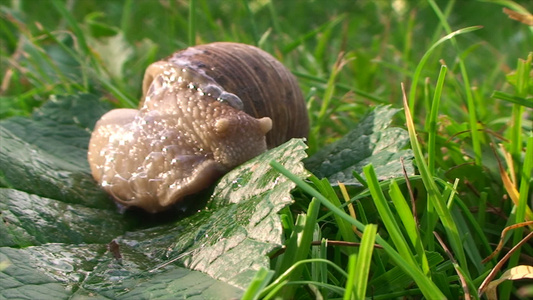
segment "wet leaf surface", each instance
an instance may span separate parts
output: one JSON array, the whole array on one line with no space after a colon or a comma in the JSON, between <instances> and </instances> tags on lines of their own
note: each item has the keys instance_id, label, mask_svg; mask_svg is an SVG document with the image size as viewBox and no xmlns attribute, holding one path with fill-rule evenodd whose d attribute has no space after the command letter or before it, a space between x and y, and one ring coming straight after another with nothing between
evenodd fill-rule
<instances>
[{"instance_id":1,"label":"wet leaf surface","mask_svg":"<svg viewBox=\"0 0 533 300\"><path fill-rule=\"evenodd\" d=\"M132 298L175 298L206 299L239 298L260 267L269 267L268 253L281 246L281 224L277 212L292 202L290 191L295 185L269 167L269 162L274 159L299 176L307 176L301 161L305 156L305 144L300 140L292 140L239 167L222 178L212 194L203 193L190 199L196 205L190 205L189 210L178 209L161 217L138 212L120 213L109 197L102 192L90 176L86 155L91 129L98 118L110 108L89 94L55 98L48 102L30 118L12 118L0 122L0 185L0 217L0 297L27 299L55 299L71 297L90 297L111 299ZM112 241L117 244L114 250L107 247Z\"/></svg>"},{"instance_id":2,"label":"wet leaf surface","mask_svg":"<svg viewBox=\"0 0 533 300\"><path fill-rule=\"evenodd\" d=\"M367 164L373 164L379 180L384 180L403 176L401 158L403 159L408 175L414 175L413 156L411 149L405 149L409 141L408 132L401 128L389 127L395 114L401 110L382 105L376 107L365 116L358 125L345 136L333 143L324 147L312 156L304 160L305 167L319 178L327 178L333 186L339 182L350 185L361 185L353 175L353 171L364 177L362 170Z\"/></svg>"}]
</instances>

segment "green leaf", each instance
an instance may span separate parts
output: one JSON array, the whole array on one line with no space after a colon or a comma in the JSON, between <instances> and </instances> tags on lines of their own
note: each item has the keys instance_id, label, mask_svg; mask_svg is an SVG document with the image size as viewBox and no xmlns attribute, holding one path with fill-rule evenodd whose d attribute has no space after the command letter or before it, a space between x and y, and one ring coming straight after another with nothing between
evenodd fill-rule
<instances>
[{"instance_id":1,"label":"green leaf","mask_svg":"<svg viewBox=\"0 0 533 300\"><path fill-rule=\"evenodd\" d=\"M307 169L320 178L326 177L333 184L340 182L355 185L361 185L353 176L354 171L362 175L364 166L374 164L379 181L402 176L402 165L399 158L403 158L408 175L414 175L414 168L412 164L413 156L411 150L405 148L409 140L407 132L400 128L389 128L393 116L400 110L391 108L390 105L381 105L376 107L366 115L358 125L345 136L339 140L325 147L304 161Z\"/></svg>"},{"instance_id":2,"label":"green leaf","mask_svg":"<svg viewBox=\"0 0 533 300\"><path fill-rule=\"evenodd\" d=\"M0 122L0 172L0 181L3 186L27 192L27 193L71 203L82 204L89 207L112 208L112 204L105 195L93 182L86 157L91 128L97 120L109 108L99 102L94 96L88 95L52 98L45 106L35 112L31 118L14 117Z\"/></svg>"},{"instance_id":3,"label":"green leaf","mask_svg":"<svg viewBox=\"0 0 533 300\"><path fill-rule=\"evenodd\" d=\"M201 295L203 299L222 299L238 298L241 293L240 289L214 279L203 273L189 270L185 268L172 266L154 273L145 275L139 275L139 271L146 267L148 261L146 256L124 253L122 262L116 261L105 254L105 245L81 245L49 244L44 246L22 249L0 248L0 260L10 265L0 275L0 283L3 288L0 292L0 297L8 299L58 299L72 297L87 297L105 299L168 299L169 295L178 299L189 297L193 295Z\"/></svg>"},{"instance_id":4,"label":"green leaf","mask_svg":"<svg viewBox=\"0 0 533 300\"><path fill-rule=\"evenodd\" d=\"M107 243L117 236L125 231L126 224L121 216L113 210L107 210L92 208L77 204L69 204L56 200L46 198L11 189L0 189L0 208L3 220L0 224L0 246L20 247L50 243Z\"/></svg>"},{"instance_id":5,"label":"green leaf","mask_svg":"<svg viewBox=\"0 0 533 300\"><path fill-rule=\"evenodd\" d=\"M0 122L1 143L0 148L1 184L7 188L0 189L0 210L3 220L0 225L0 298L18 298L22 299L88 297L113 299L136 298L200 297L204 299L239 298L261 268L270 268L267 255L282 245L282 229L278 212L293 201L290 192L296 185L270 167L269 162L276 159L302 179L307 175L302 163L306 147L302 140L292 140L240 166L222 178L210 196L209 191L191 197L190 211L177 211L163 217L137 212L118 213L115 205L98 187L91 177L86 156L91 129L98 118L109 109L90 94L53 98L29 118L11 118ZM190 215L193 208L199 212Z\"/></svg>"},{"instance_id":6,"label":"green leaf","mask_svg":"<svg viewBox=\"0 0 533 300\"><path fill-rule=\"evenodd\" d=\"M181 232L171 255L179 255L185 252L190 252L183 261L187 267L205 272L214 277L228 282L244 289L253 278L261 266L268 267L270 263L267 254L281 246L282 228L278 212L293 201L289 192L295 187L294 183L269 166L269 162L276 159L302 179L307 174L300 161L305 155L305 145L302 140L294 139L257 157L232 171L221 179L207 205L207 210L193 216L184 222L180 222Z\"/></svg>"}]
</instances>

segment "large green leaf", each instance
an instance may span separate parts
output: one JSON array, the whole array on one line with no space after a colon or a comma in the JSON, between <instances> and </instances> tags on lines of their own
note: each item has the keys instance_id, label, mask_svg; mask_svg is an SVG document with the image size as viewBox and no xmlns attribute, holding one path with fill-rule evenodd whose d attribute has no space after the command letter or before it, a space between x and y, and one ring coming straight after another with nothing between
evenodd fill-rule
<instances>
[{"instance_id":1,"label":"large green leaf","mask_svg":"<svg viewBox=\"0 0 533 300\"><path fill-rule=\"evenodd\" d=\"M86 156L91 130L98 118L110 108L98 102L93 96L87 95L81 96L51 99L43 107L34 113L31 119L27 118L16 117L0 122L0 181L3 186L27 192L33 194L70 203L78 203L90 207L114 207L104 194L94 183L88 171L89 167Z\"/></svg>"},{"instance_id":2,"label":"large green leaf","mask_svg":"<svg viewBox=\"0 0 533 300\"><path fill-rule=\"evenodd\" d=\"M333 184L341 183L355 185L361 185L353 175L354 171L364 177L362 168L370 163L374 166L378 179L383 180L403 176L401 157L408 175L414 175L413 156L411 149L405 149L409 141L408 133L403 129L390 126L393 116L400 110L392 108L388 105L381 105L376 107L367 114L355 128L351 130L348 134L337 141L323 148L312 156L304 160L307 169L320 178L326 178Z\"/></svg>"},{"instance_id":3,"label":"large green leaf","mask_svg":"<svg viewBox=\"0 0 533 300\"><path fill-rule=\"evenodd\" d=\"M189 210L175 210L173 215L154 216L139 212L118 213L115 205L97 186L90 176L86 156L88 140L95 121L110 108L89 94L55 98L47 103L30 118L13 118L0 122L0 182L4 188L0 188L0 298L53 299L72 297L121 298L200 298L205 299L238 298L261 267L269 268L268 253L282 245L282 230L278 211L292 202L290 191L295 185L271 168L268 163L274 159L296 174L306 176L301 160L305 157L305 144L300 140L293 140L262 155L237 168L221 179L211 194L207 192L189 199ZM192 209L198 209L198 213L190 214Z\"/></svg>"},{"instance_id":4,"label":"large green leaf","mask_svg":"<svg viewBox=\"0 0 533 300\"><path fill-rule=\"evenodd\" d=\"M20 247L45 244L50 242L61 243L107 243L115 237L123 233L126 227L120 216L112 210L97 209L77 204L71 204L30 194L12 189L0 189L0 208L4 222L0 227L0 246Z\"/></svg>"}]
</instances>

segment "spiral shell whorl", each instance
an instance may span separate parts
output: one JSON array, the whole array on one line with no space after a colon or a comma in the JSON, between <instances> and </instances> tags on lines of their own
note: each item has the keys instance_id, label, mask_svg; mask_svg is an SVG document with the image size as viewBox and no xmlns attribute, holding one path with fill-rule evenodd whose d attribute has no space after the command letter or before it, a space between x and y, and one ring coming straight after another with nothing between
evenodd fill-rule
<instances>
[{"instance_id":1,"label":"spiral shell whorl","mask_svg":"<svg viewBox=\"0 0 533 300\"><path fill-rule=\"evenodd\" d=\"M267 134L267 142L268 148L272 148L296 137L306 137L309 130L309 124L306 105L296 79L288 69L270 54L256 47L244 44L224 42L217 42L193 47L179 51L168 57L165 61L179 68L193 70L202 77L205 83L214 83L227 92L237 95L242 101L246 113L257 118L268 117L272 119L273 125L272 131Z\"/></svg>"}]
</instances>

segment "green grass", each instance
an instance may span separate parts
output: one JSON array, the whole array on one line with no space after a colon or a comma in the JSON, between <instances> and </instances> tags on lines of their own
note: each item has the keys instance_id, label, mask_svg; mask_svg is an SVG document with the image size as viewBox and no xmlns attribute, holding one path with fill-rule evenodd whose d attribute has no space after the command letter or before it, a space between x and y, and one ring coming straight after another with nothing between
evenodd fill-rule
<instances>
[{"instance_id":1,"label":"green grass","mask_svg":"<svg viewBox=\"0 0 533 300\"><path fill-rule=\"evenodd\" d=\"M312 127L309 139L309 154L343 136L355 126L370 106L386 103L405 108L405 115L397 118L397 125L408 129L418 173L407 181L401 178L379 183L372 166L365 167L364 187L347 187L356 218L350 213L339 188L315 177L304 182L286 172L298 185L295 204L282 212L286 241L284 252L271 258L272 270L260 270L243 299L308 298L338 299L445 298L479 297L478 288L504 255L498 255L484 264L482 260L494 250L505 227L531 219L533 152L532 118L533 98L532 62L533 28L507 17L502 11L503 6L519 12L533 12L533 6L530 1L269 1L215 1L199 0L177 1L59 1L12 1L0 0L0 49L1 63L0 118L28 115L55 94L93 93L119 107L134 107L141 95L142 74L149 63L190 45L222 40L254 44L273 54L297 75L308 105ZM499 274L517 265L532 264L533 247L526 242L513 253ZM498 288L499 299L524 299L525 282L504 282ZM505 243L506 251L518 244L531 230L530 226L515 230ZM283 173L284 169L273 161L273 166Z\"/></svg>"}]
</instances>

